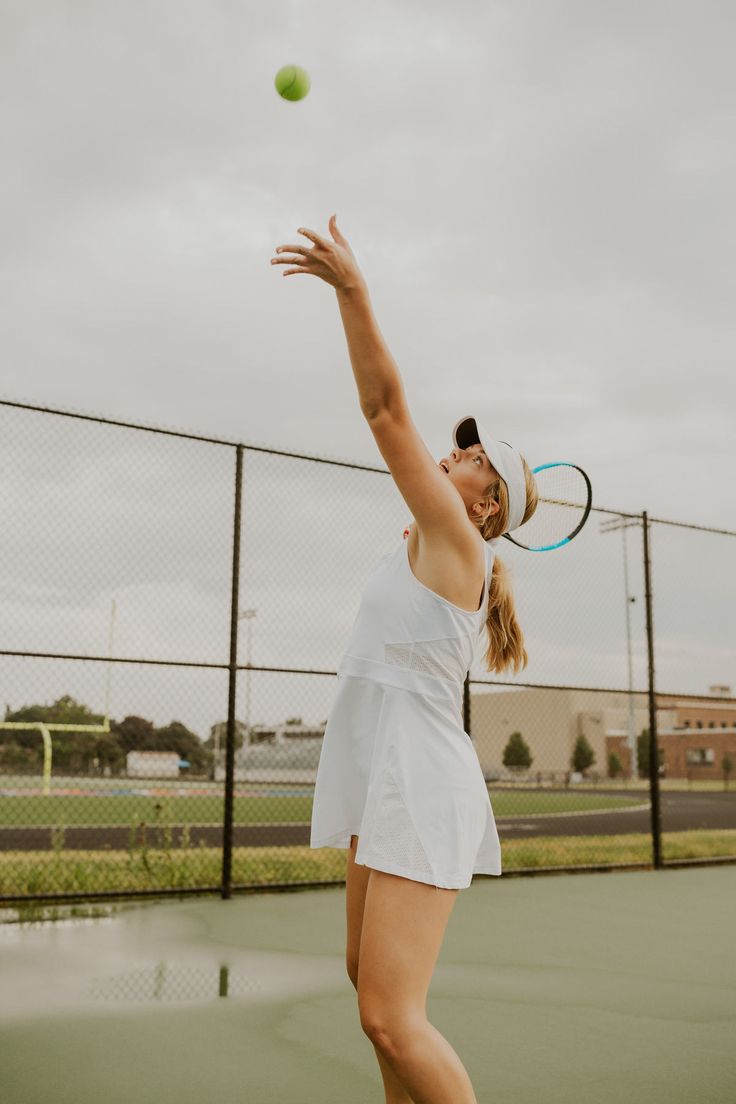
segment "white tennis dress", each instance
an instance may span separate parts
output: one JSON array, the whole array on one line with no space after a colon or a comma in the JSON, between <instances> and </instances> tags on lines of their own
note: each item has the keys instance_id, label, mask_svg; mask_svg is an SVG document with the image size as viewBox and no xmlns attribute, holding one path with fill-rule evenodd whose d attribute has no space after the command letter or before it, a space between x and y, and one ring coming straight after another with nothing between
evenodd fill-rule
<instances>
[{"instance_id":1,"label":"white tennis dress","mask_svg":"<svg viewBox=\"0 0 736 1104\"><path fill-rule=\"evenodd\" d=\"M497 541L486 543L487 571L480 608L475 613L460 608L429 589L414 576L409 563L407 539L395 551L382 558L368 580L338 672L338 685L326 726L318 767L312 813L310 847L349 848L351 835L358 835L356 863L443 888L468 888L474 873L501 875L500 845L492 808L475 747L462 725L463 684L486 620L487 592Z\"/></svg>"}]
</instances>

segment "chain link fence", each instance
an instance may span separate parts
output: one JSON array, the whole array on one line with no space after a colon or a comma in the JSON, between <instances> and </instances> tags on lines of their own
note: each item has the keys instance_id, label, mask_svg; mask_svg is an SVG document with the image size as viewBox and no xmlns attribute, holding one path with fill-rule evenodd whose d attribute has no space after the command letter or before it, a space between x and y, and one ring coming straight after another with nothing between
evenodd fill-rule
<instances>
[{"instance_id":1,"label":"chain link fence","mask_svg":"<svg viewBox=\"0 0 736 1104\"><path fill-rule=\"evenodd\" d=\"M5 517L0 664L5 704L0 730L0 898L6 902L232 892L238 889L328 884L345 880L345 850L309 847L311 806L321 742L335 686L335 673L367 578L380 556L400 542L411 517L386 470L1 400ZM736 751L736 702L731 685L736 588L730 567L736 533L595 507L583 532L566 548L540 557L503 542L500 555L509 566L530 663L512 679L490 676L479 653L465 684L464 721L485 775L502 845L504 873L630 868L736 860L736 799L730 779Z\"/></svg>"}]
</instances>

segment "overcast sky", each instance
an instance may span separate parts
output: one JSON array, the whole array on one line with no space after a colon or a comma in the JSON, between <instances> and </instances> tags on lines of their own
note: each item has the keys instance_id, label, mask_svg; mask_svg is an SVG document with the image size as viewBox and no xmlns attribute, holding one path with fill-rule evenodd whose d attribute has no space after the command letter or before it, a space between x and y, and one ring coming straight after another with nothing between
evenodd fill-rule
<instances>
[{"instance_id":1,"label":"overcast sky","mask_svg":"<svg viewBox=\"0 0 736 1104\"><path fill-rule=\"evenodd\" d=\"M311 275L285 278L269 257L303 225L325 234L333 211L363 270L381 329L399 366L415 422L435 457L447 455L453 423L472 412L535 464L570 458L589 471L597 505L736 530L734 483L735 85L733 58L736 9L730 2L568 0L346 3L311 1L126 3L0 2L1 281L2 398L383 467L360 410L334 290ZM111 598L118 601L116 653L223 661L227 648L232 454L0 407L2 486L22 524L7 541L3 579L8 649L105 651ZM295 464L263 457L253 464L266 489L248 550L257 564L244 600L257 607L253 662L335 667L370 566L399 540L407 511L381 476L360 476L371 509L369 534L355 478L314 465L294 501ZM626 686L621 537L599 537L596 517L573 550L534 559L508 548L533 656L527 679ZM669 532L659 544L657 607L666 689L705 691L711 682L735 683L733 540ZM210 710L172 695L161 716L133 669L120 667L115 712L139 711L162 724L174 715L206 736L208 721L221 719L222 675ZM65 692L82 664L26 664L22 690L17 661L5 661L11 706ZM273 75L289 62L305 66L313 83L307 99L293 104L276 96ZM634 619L637 679L647 674L641 600ZM98 674L86 664L79 697L99 709ZM154 523L171 538L163 559L144 540ZM265 720L279 716L273 686L254 707ZM338 581L328 563L335 550L353 559ZM606 615L590 614L605 589ZM153 479L157 458L170 467Z\"/></svg>"}]
</instances>

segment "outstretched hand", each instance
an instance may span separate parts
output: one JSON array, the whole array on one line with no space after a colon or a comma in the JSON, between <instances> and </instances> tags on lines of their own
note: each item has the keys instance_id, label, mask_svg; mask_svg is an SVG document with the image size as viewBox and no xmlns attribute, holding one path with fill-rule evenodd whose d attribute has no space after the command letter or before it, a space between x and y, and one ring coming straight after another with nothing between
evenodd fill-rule
<instances>
[{"instance_id":1,"label":"outstretched hand","mask_svg":"<svg viewBox=\"0 0 736 1104\"><path fill-rule=\"evenodd\" d=\"M283 275L305 273L317 276L338 290L345 290L366 285L365 281L348 241L337 227L335 214L330 217L328 225L333 240L326 239L305 228L301 228L297 231L315 244L310 249L301 243L281 245L275 248L276 254L289 253L296 256L276 256L271 259L271 264L292 264L298 267L283 270Z\"/></svg>"}]
</instances>

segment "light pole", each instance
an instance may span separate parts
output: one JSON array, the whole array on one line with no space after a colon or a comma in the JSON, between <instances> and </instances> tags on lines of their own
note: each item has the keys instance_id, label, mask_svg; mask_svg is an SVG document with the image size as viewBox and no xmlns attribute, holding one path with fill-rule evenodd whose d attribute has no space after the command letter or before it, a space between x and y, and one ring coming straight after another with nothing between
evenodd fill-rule
<instances>
[{"instance_id":1,"label":"light pole","mask_svg":"<svg viewBox=\"0 0 736 1104\"><path fill-rule=\"evenodd\" d=\"M628 563L626 535L626 530L632 526L639 527L639 520L627 520L622 517L611 519L601 523L600 528L601 533L615 531L620 529L622 536L625 594L625 603L628 667L629 692L628 697L628 744L630 756L630 771L632 781L638 781L638 761L634 711L632 654L630 612L630 604L636 601L635 597L629 594Z\"/></svg>"},{"instance_id":2,"label":"light pole","mask_svg":"<svg viewBox=\"0 0 736 1104\"><path fill-rule=\"evenodd\" d=\"M246 725L248 736L248 741L250 744L250 671L251 657L252 635L252 620L257 616L257 609L247 609L241 611L238 615L238 620L243 619L247 619L247 628L248 632L247 641L247 660L246 683Z\"/></svg>"}]
</instances>

